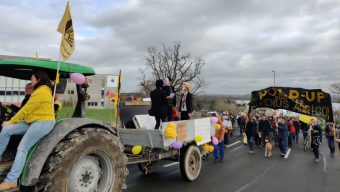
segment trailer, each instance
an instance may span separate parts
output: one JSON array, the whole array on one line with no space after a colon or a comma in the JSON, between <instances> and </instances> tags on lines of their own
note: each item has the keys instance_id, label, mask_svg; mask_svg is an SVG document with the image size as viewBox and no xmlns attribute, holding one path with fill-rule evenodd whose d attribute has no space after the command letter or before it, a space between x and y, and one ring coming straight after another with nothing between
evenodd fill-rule
<instances>
[{"instance_id":1,"label":"trailer","mask_svg":"<svg viewBox=\"0 0 340 192\"><path fill-rule=\"evenodd\" d=\"M196 119L181 121L166 122L161 124L161 128L156 130L145 127L136 129L118 128L117 131L117 135L121 142L125 148L125 153L128 158L128 164L137 164L139 170L146 174L154 172L157 167L158 161L165 159L179 162L180 173L185 181L193 181L198 178L201 170L202 162L203 145L209 143L214 133L214 125L210 122L210 118L199 118L201 119ZM175 129L177 134L176 138L167 138L165 132L170 123L176 127ZM141 146L142 150L140 154L137 155L132 153L132 148L135 146ZM172 143L180 141L184 145L179 149L172 148Z\"/></svg>"}]
</instances>

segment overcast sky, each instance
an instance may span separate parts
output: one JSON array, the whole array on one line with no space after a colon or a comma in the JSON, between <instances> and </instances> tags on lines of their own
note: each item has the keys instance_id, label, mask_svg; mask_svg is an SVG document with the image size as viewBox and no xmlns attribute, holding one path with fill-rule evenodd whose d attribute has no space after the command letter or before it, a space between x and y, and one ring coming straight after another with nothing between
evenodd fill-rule
<instances>
[{"instance_id":1,"label":"overcast sky","mask_svg":"<svg viewBox=\"0 0 340 192\"><path fill-rule=\"evenodd\" d=\"M138 91L139 69L145 67L146 48L151 46L160 47L161 42L170 45L176 40L182 43L183 53L189 52L194 56L202 56L207 64L203 69L203 76L209 84L205 89L205 93L224 94L248 94L253 90L260 89L273 85L273 70L276 70L276 85L281 86L286 86L310 88L321 88L328 91L331 83L340 81L340 1L334 0L190 0L71 0L70 4L75 34L76 50L68 61L94 67L97 73L109 73L116 74L122 68L123 78L123 92ZM60 40L60 35L56 30L65 8L67 0L0 0L0 55L35 56L36 51L43 57L57 60Z\"/></svg>"}]
</instances>

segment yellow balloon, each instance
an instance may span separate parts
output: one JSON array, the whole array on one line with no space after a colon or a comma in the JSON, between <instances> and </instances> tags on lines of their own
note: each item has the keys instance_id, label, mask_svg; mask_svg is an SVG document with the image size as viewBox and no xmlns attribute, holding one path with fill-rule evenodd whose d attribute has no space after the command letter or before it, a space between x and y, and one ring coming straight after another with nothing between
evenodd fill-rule
<instances>
[{"instance_id":1,"label":"yellow balloon","mask_svg":"<svg viewBox=\"0 0 340 192\"><path fill-rule=\"evenodd\" d=\"M138 145L134 146L132 149L132 153L136 155L140 154L142 150L142 147Z\"/></svg>"},{"instance_id":2,"label":"yellow balloon","mask_svg":"<svg viewBox=\"0 0 340 192\"><path fill-rule=\"evenodd\" d=\"M175 129L176 128L176 124L172 122L169 122L167 127Z\"/></svg>"},{"instance_id":3,"label":"yellow balloon","mask_svg":"<svg viewBox=\"0 0 340 192\"><path fill-rule=\"evenodd\" d=\"M220 124L216 124L215 127L215 129L220 129L221 128Z\"/></svg>"},{"instance_id":4,"label":"yellow balloon","mask_svg":"<svg viewBox=\"0 0 340 192\"><path fill-rule=\"evenodd\" d=\"M214 147L210 145L209 146L209 152L213 152L214 151Z\"/></svg>"},{"instance_id":5,"label":"yellow balloon","mask_svg":"<svg viewBox=\"0 0 340 192\"><path fill-rule=\"evenodd\" d=\"M203 141L203 137L201 136L197 136L193 139L197 142L199 142Z\"/></svg>"},{"instance_id":6,"label":"yellow balloon","mask_svg":"<svg viewBox=\"0 0 340 192\"><path fill-rule=\"evenodd\" d=\"M176 134L175 128L173 128L167 127L164 132L164 136L167 138L171 138L175 139L177 136L177 132Z\"/></svg>"},{"instance_id":7,"label":"yellow balloon","mask_svg":"<svg viewBox=\"0 0 340 192\"><path fill-rule=\"evenodd\" d=\"M203 149L205 153L209 152L209 145L208 144L204 144L203 147Z\"/></svg>"}]
</instances>

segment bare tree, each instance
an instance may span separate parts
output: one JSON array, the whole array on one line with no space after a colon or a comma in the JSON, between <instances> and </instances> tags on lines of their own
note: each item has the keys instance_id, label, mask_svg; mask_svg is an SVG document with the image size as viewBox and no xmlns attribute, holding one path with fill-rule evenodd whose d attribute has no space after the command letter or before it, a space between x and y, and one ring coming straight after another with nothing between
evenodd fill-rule
<instances>
[{"instance_id":1,"label":"bare tree","mask_svg":"<svg viewBox=\"0 0 340 192\"><path fill-rule=\"evenodd\" d=\"M340 95L340 83L333 83L335 84L331 84L330 88L331 88L332 93L337 94L335 95Z\"/></svg>"},{"instance_id":2,"label":"bare tree","mask_svg":"<svg viewBox=\"0 0 340 192\"><path fill-rule=\"evenodd\" d=\"M151 90L154 86L155 79L164 79L167 77L171 77L176 92L179 92L184 81L191 83L193 88L191 93L197 94L201 92L201 88L205 86L206 84L202 76L201 77L202 68L205 64L204 60L200 57L194 58L191 57L190 53L182 54L180 52L181 45L180 42L175 42L172 47L168 47L163 42L161 52L154 47L150 47L147 49L148 53L146 57L146 69L141 71L140 85L144 94L148 95Z\"/></svg>"}]
</instances>

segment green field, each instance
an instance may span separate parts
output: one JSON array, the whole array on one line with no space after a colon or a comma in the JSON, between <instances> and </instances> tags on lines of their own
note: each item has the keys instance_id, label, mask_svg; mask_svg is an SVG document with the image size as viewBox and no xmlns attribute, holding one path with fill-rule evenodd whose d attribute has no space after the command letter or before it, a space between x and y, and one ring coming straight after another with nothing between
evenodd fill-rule
<instances>
[{"instance_id":1,"label":"green field","mask_svg":"<svg viewBox=\"0 0 340 192\"><path fill-rule=\"evenodd\" d=\"M115 121L115 117L113 109L85 109L85 113L87 118L91 118L108 122L112 121L113 122ZM57 120L61 119L68 118L72 117L74 109L75 108L62 108L59 112L58 111Z\"/></svg>"}]
</instances>

